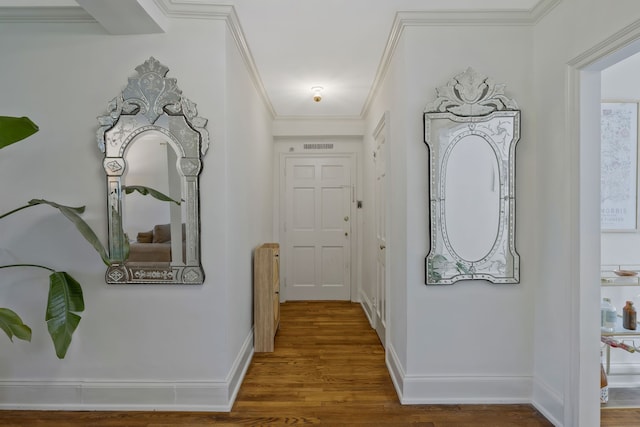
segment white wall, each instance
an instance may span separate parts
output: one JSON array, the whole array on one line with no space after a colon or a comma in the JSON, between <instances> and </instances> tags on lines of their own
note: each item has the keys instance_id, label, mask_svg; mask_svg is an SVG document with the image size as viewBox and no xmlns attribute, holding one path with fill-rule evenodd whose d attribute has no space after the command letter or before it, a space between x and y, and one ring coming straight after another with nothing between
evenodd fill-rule
<instances>
[{"instance_id":1,"label":"white wall","mask_svg":"<svg viewBox=\"0 0 640 427\"><path fill-rule=\"evenodd\" d=\"M407 329L408 353L406 371L405 399L409 402L515 402L529 400L531 384L533 346L530 338L533 328L531 300L535 291L535 233L526 225L533 220L531 209L535 204L536 188L531 178L535 168L534 147L530 124L535 120L528 112L531 108L530 66L531 62L531 32L529 27L487 27L418 27L405 30L404 41L408 52L422 52L407 56L407 79L412 88L405 100L411 115L407 120L406 158L407 192ZM508 286L493 285L482 281L464 282L449 286L424 286L424 258L428 251L428 155L424 140L421 113L428 102L436 98L435 88L445 84L452 76L465 70L469 66L507 86L507 94L517 100L522 110L522 135L517 149L516 172L516 225L517 249L521 256L521 284ZM471 51L467 48L478 40L484 40ZM509 52L509 60L505 61L504 52ZM437 45L429 41L442 40Z\"/></svg>"},{"instance_id":2,"label":"white wall","mask_svg":"<svg viewBox=\"0 0 640 427\"><path fill-rule=\"evenodd\" d=\"M86 204L85 220L106 240L106 199L102 156L95 143L96 117L105 113L107 103L126 86L127 78L136 74L134 68L152 55L170 69L168 76L177 78L182 93L196 103L199 115L209 119L208 128L212 143L204 160L200 183L202 246L202 262L206 277L203 286L106 286L104 279L105 266L64 217L41 206L1 221L2 244L12 251L3 258L45 264L72 274L82 283L87 307L65 360L56 359L44 321L47 281L45 273L36 270L2 271L1 305L15 309L34 330L33 342L5 345L0 356L0 386L4 407L109 408L170 408L227 409L243 364L249 359L251 326L250 297L251 248L271 235L271 189L266 178L255 189L237 185L240 176L256 180L270 174L269 119L265 109L255 105L258 98L232 48L224 20L173 20L167 34L132 36L109 36L96 24L3 24L0 29L1 115L27 115L40 125L40 132L23 142L2 150L0 161L3 183L2 212L38 196L71 205ZM247 221L252 225L238 238L238 216L251 202L253 211ZM230 109L244 109L244 116L226 111ZM246 148L257 141L256 152Z\"/></svg>"},{"instance_id":3,"label":"white wall","mask_svg":"<svg viewBox=\"0 0 640 427\"><path fill-rule=\"evenodd\" d=\"M595 143L599 126L597 119L580 127L588 131L581 134L576 122L580 95L592 97L591 91L584 92L575 86L577 81L568 64L577 63L599 49L606 50L606 45L599 45L613 34L637 20L640 15L640 5L632 1L606 3L590 0L564 0L535 26L533 76L536 124L536 154L539 170L536 180L540 189L534 224L539 236L539 263L536 267L541 273L535 297L535 365L534 402L559 425L590 426L599 424L598 383L599 356L598 335L599 265L598 200L597 193L585 188L585 193L578 193L580 179L598 187L598 148L579 147L579 139ZM599 86L599 75L586 72L580 77L591 84ZM599 88L586 110L597 116ZM594 211L579 211L582 205ZM592 197L584 197L587 192L594 193Z\"/></svg>"},{"instance_id":4,"label":"white wall","mask_svg":"<svg viewBox=\"0 0 640 427\"><path fill-rule=\"evenodd\" d=\"M374 131L385 113L389 112L387 125L389 132L386 165L388 192L385 199L389 205L387 221L387 261L389 296L387 304L389 318L387 327L386 358L392 377L401 397L403 384L396 379L403 377L407 359L407 286L406 282L407 196L406 153L406 122L410 119L404 99L410 85L405 83L406 67L405 63L406 49L404 43L399 43L396 47L386 75L367 114L366 123L364 152L370 154L364 157L364 180L365 185L364 196L365 202L363 236L363 292L368 293L368 298L372 299L375 294L377 245L375 223L374 200L375 167L372 156L375 149Z\"/></svg>"},{"instance_id":5,"label":"white wall","mask_svg":"<svg viewBox=\"0 0 640 427\"><path fill-rule=\"evenodd\" d=\"M230 32L228 30L226 46L227 72L225 119L227 130L228 152L225 159L227 171L227 200L212 197L219 209L226 209L227 219L225 227L228 252L228 266L229 276L227 281L229 318L227 327L244 333L230 335L226 347L231 355L240 354L243 346L253 347L253 334L249 334L253 326L253 269L252 258L253 250L262 243L275 241L272 225L273 219L273 207L277 192L272 189L272 160L274 148L271 129L272 118L252 81Z\"/></svg>"},{"instance_id":6,"label":"white wall","mask_svg":"<svg viewBox=\"0 0 640 427\"><path fill-rule=\"evenodd\" d=\"M368 152L373 149L370 135L385 109L390 111L391 231L390 235L391 305L390 365L404 403L456 402L505 402L530 401L533 370L533 308L531 304L537 282L535 233L527 224L532 222L537 190L533 179L535 172L535 144L532 131L535 118L529 113L533 109L530 81L532 42L531 28L526 26L503 27L418 26L405 28L384 83L368 115ZM428 251L428 152L424 141L422 111L436 97L435 89L469 66L491 77L497 82L506 84L508 94L517 100L523 111L522 139L517 150L517 248L521 256L522 282L517 285L494 285L481 281L457 283L451 286L425 286L424 261ZM374 254L366 251L363 271L373 270ZM374 165L365 170L365 182L371 181ZM374 229L365 228L365 239L374 237ZM505 61L505 52L509 52L509 60Z\"/></svg>"}]
</instances>

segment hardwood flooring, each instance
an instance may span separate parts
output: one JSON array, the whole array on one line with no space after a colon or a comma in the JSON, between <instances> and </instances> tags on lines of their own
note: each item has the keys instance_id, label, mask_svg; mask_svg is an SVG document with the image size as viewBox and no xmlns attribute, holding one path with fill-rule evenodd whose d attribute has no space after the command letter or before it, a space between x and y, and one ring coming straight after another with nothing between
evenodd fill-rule
<instances>
[{"instance_id":1,"label":"hardwood flooring","mask_svg":"<svg viewBox=\"0 0 640 427\"><path fill-rule=\"evenodd\" d=\"M282 305L281 325L276 340L275 353L255 353L231 413L185 412L136 412L0 411L0 425L6 427L27 427L38 426L61 427L167 427L171 426L196 427L215 425L220 427L241 426L281 426L300 425L347 426L513 427L552 426L549 422L530 405L400 405L384 362L384 352L374 331L370 327L359 305L346 302L289 302ZM605 410L603 426L639 425L640 412Z\"/></svg>"}]
</instances>

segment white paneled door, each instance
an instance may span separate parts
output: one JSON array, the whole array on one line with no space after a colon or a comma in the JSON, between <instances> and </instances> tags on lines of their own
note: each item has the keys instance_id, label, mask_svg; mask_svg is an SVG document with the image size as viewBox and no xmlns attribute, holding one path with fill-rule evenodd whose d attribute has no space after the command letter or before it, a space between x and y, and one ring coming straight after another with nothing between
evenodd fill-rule
<instances>
[{"instance_id":1,"label":"white paneled door","mask_svg":"<svg viewBox=\"0 0 640 427\"><path fill-rule=\"evenodd\" d=\"M386 210L387 206L386 199L387 178L386 157L386 120L383 120L379 126L375 135L376 149L374 154L375 172L375 188L374 192L375 208L376 246L376 283L374 299L374 326L381 342L384 347L385 342L387 311L387 279L386 263L387 249Z\"/></svg>"},{"instance_id":2,"label":"white paneled door","mask_svg":"<svg viewBox=\"0 0 640 427\"><path fill-rule=\"evenodd\" d=\"M284 226L286 251L286 300L350 300L350 278L351 200L352 196L350 157L290 157L286 159L285 176L285 222Z\"/></svg>"}]
</instances>

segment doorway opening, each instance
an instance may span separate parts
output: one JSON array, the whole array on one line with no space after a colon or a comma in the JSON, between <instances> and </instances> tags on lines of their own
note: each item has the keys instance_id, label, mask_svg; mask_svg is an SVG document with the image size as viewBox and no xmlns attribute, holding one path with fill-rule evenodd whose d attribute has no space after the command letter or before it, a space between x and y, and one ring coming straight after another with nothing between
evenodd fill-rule
<instances>
[{"instance_id":1,"label":"doorway opening","mask_svg":"<svg viewBox=\"0 0 640 427\"><path fill-rule=\"evenodd\" d=\"M360 221L356 196L358 178L358 153L362 144L350 142L334 144L287 141L284 145L279 143L275 161L277 186L280 190L277 217L281 252L281 301L311 300L335 300L358 301L359 277L359 235Z\"/></svg>"},{"instance_id":2,"label":"doorway opening","mask_svg":"<svg viewBox=\"0 0 640 427\"><path fill-rule=\"evenodd\" d=\"M601 72L640 51L640 29L636 24L623 29L603 43L593 48L569 62L569 73L570 153L570 176L571 200L570 209L573 260L570 291L571 311L571 326L580 332L570 338L569 364L572 368L567 378L566 395L572 396L565 413L565 419L600 420L600 410L596 405L597 394L589 392L598 388L600 359L599 344L600 338L599 323L596 319L600 302L600 267L601 263L600 196L600 147Z\"/></svg>"},{"instance_id":3,"label":"doorway opening","mask_svg":"<svg viewBox=\"0 0 640 427\"><path fill-rule=\"evenodd\" d=\"M640 292L638 274L640 270L640 241L638 207L639 194L638 176L638 123L640 99L640 85L637 78L640 73L640 53L636 53L606 68L601 71L601 92L602 96L601 119L601 180L602 184L601 201L601 260L602 267L601 304L608 304L616 309L616 321L612 328L604 325L603 340L611 344L601 343L603 355L603 365L608 382L608 394L601 408L640 407L640 352L640 327L634 320L633 325L620 323L627 300L633 305L640 306ZM621 274L629 274L630 276L617 276Z\"/></svg>"}]
</instances>

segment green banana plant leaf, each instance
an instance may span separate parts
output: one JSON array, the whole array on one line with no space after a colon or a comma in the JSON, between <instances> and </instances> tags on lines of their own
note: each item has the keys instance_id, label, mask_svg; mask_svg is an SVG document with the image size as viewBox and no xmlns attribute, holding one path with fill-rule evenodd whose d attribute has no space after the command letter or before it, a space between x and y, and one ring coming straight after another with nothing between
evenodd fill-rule
<instances>
[{"instance_id":1,"label":"green banana plant leaf","mask_svg":"<svg viewBox=\"0 0 640 427\"><path fill-rule=\"evenodd\" d=\"M0 149L26 138L37 132L39 130L38 126L27 117L16 117L0 116Z\"/></svg>"},{"instance_id":2,"label":"green banana plant leaf","mask_svg":"<svg viewBox=\"0 0 640 427\"><path fill-rule=\"evenodd\" d=\"M31 341L32 332L29 326L25 325L20 317L12 310L5 308L0 308L0 329L2 329L12 341L14 336L19 339L27 341Z\"/></svg>"},{"instance_id":3,"label":"green banana plant leaf","mask_svg":"<svg viewBox=\"0 0 640 427\"><path fill-rule=\"evenodd\" d=\"M98 253L103 261L108 267L111 263L106 250L93 230L79 215L84 212L85 207L71 207L57 204L57 203L41 199L33 199L28 202L28 206L34 206L42 204L48 205L57 209L74 224L83 237L91 244Z\"/></svg>"},{"instance_id":4,"label":"green banana plant leaf","mask_svg":"<svg viewBox=\"0 0 640 427\"><path fill-rule=\"evenodd\" d=\"M134 192L138 192L143 195L149 195L159 200L164 201L176 203L177 205L181 205L181 201L177 201L166 195L152 188L144 186L138 185L131 185L127 186L122 186L122 188L126 194L130 194Z\"/></svg>"},{"instance_id":5,"label":"green banana plant leaf","mask_svg":"<svg viewBox=\"0 0 640 427\"><path fill-rule=\"evenodd\" d=\"M71 342L73 333L79 324L81 317L75 313L84 311L84 303L82 290L80 284L66 272L54 272L49 276L50 284L45 321L46 320L49 333L53 341L57 357L63 359Z\"/></svg>"}]
</instances>

